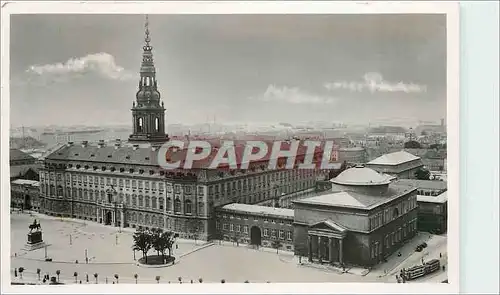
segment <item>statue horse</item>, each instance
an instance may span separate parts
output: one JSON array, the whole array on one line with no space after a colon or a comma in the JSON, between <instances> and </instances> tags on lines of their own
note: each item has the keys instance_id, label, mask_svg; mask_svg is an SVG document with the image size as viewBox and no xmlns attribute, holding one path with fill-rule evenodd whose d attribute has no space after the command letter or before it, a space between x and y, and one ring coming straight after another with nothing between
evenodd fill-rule
<instances>
[{"instance_id":1,"label":"statue horse","mask_svg":"<svg viewBox=\"0 0 500 295\"><path fill-rule=\"evenodd\" d=\"M29 225L30 233L34 230L36 231L40 231L41 227L40 223L37 223L36 218L33 223L34 224Z\"/></svg>"}]
</instances>

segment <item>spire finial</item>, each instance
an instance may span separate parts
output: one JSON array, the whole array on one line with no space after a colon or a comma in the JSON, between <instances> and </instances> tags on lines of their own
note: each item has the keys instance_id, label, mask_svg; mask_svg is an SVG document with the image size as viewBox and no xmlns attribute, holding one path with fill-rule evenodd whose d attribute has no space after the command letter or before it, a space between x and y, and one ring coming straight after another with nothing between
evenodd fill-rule
<instances>
[{"instance_id":1,"label":"spire finial","mask_svg":"<svg viewBox=\"0 0 500 295\"><path fill-rule=\"evenodd\" d=\"M149 46L150 41L149 30L149 19L147 14L146 13L145 20L145 41L147 46Z\"/></svg>"}]
</instances>

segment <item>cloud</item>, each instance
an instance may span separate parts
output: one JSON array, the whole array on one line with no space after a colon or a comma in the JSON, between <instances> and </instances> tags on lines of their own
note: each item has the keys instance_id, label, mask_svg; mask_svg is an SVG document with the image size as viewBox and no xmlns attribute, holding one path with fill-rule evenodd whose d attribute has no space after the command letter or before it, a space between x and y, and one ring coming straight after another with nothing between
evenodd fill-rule
<instances>
[{"instance_id":1,"label":"cloud","mask_svg":"<svg viewBox=\"0 0 500 295\"><path fill-rule=\"evenodd\" d=\"M427 86L412 83L398 82L397 83L385 81L380 73L372 72L374 73L368 73L363 76L363 81L338 81L325 83L324 86L327 90L331 91L340 90L348 90L352 92L362 92L367 91L372 93L379 92L393 92L416 93L423 93L427 91Z\"/></svg>"},{"instance_id":2,"label":"cloud","mask_svg":"<svg viewBox=\"0 0 500 295\"><path fill-rule=\"evenodd\" d=\"M332 97L316 95L305 92L295 87L289 87L285 86L279 87L275 85L269 85L265 92L261 96L251 97L248 99L255 100L265 102L282 102L294 104L332 104L338 100Z\"/></svg>"},{"instance_id":3,"label":"cloud","mask_svg":"<svg viewBox=\"0 0 500 295\"><path fill-rule=\"evenodd\" d=\"M77 58L73 58L63 63L58 63L42 65L32 65L25 71L29 75L28 82L42 82L43 84L61 82L65 82L75 78L80 78L84 76L94 74L100 77L112 80L127 80L134 79L136 75L133 74L121 67L117 65L113 56L107 53L96 53Z\"/></svg>"}]
</instances>

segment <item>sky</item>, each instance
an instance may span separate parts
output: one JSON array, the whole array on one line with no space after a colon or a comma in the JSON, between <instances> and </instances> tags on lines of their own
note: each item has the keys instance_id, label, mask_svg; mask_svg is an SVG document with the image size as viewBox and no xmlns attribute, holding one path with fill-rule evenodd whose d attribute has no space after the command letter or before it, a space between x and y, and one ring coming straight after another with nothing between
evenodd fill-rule
<instances>
[{"instance_id":1,"label":"sky","mask_svg":"<svg viewBox=\"0 0 500 295\"><path fill-rule=\"evenodd\" d=\"M413 121L438 121L446 116L446 21L444 15L386 15L374 14L354 15L339 14L335 15L149 15L150 31L159 89L166 108L166 124L180 123L189 124L211 121L248 123L265 122L279 122L298 123L308 121L342 122L350 124ZM144 15L33 15L11 15L10 66L11 126L131 124L131 109L138 86L138 76L144 39Z\"/></svg>"}]
</instances>

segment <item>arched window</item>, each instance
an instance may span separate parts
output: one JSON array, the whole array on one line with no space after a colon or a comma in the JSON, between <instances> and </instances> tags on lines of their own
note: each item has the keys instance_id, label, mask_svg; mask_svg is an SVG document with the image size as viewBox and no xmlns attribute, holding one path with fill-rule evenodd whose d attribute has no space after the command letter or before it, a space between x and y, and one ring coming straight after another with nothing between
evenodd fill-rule
<instances>
[{"instance_id":1,"label":"arched window","mask_svg":"<svg viewBox=\"0 0 500 295\"><path fill-rule=\"evenodd\" d=\"M158 132L159 132L159 119L157 116L155 119L155 131Z\"/></svg>"},{"instance_id":2,"label":"arched window","mask_svg":"<svg viewBox=\"0 0 500 295\"><path fill-rule=\"evenodd\" d=\"M140 116L137 120L137 132L143 132L143 118L141 117Z\"/></svg>"},{"instance_id":3,"label":"arched window","mask_svg":"<svg viewBox=\"0 0 500 295\"><path fill-rule=\"evenodd\" d=\"M397 218L399 216L399 212L398 208L394 208L393 211L393 219Z\"/></svg>"},{"instance_id":4,"label":"arched window","mask_svg":"<svg viewBox=\"0 0 500 295\"><path fill-rule=\"evenodd\" d=\"M198 204L198 215L203 215L204 211L204 203L200 202Z\"/></svg>"},{"instance_id":5,"label":"arched window","mask_svg":"<svg viewBox=\"0 0 500 295\"><path fill-rule=\"evenodd\" d=\"M192 204L191 200L186 200L185 203L185 213L188 214L192 214Z\"/></svg>"},{"instance_id":6,"label":"arched window","mask_svg":"<svg viewBox=\"0 0 500 295\"><path fill-rule=\"evenodd\" d=\"M150 198L151 197L147 196L145 198L145 206L146 208L150 208Z\"/></svg>"},{"instance_id":7,"label":"arched window","mask_svg":"<svg viewBox=\"0 0 500 295\"><path fill-rule=\"evenodd\" d=\"M133 212L132 215L132 220L135 222L137 222L137 216L136 212Z\"/></svg>"},{"instance_id":8,"label":"arched window","mask_svg":"<svg viewBox=\"0 0 500 295\"><path fill-rule=\"evenodd\" d=\"M139 223L144 223L144 217L142 213L139 213L138 220Z\"/></svg>"},{"instance_id":9,"label":"arched window","mask_svg":"<svg viewBox=\"0 0 500 295\"><path fill-rule=\"evenodd\" d=\"M163 217L160 216L158 219L159 223L159 227L162 228L165 226Z\"/></svg>"},{"instance_id":10,"label":"arched window","mask_svg":"<svg viewBox=\"0 0 500 295\"><path fill-rule=\"evenodd\" d=\"M166 202L166 209L169 213L170 212L172 207L170 206L172 206L172 202L170 197L167 197Z\"/></svg>"},{"instance_id":11,"label":"arched window","mask_svg":"<svg viewBox=\"0 0 500 295\"><path fill-rule=\"evenodd\" d=\"M83 193L82 194L82 190L80 187L78 190L78 198L81 199L82 199Z\"/></svg>"},{"instance_id":12,"label":"arched window","mask_svg":"<svg viewBox=\"0 0 500 295\"><path fill-rule=\"evenodd\" d=\"M152 209L157 209L157 201L156 197L152 197Z\"/></svg>"},{"instance_id":13,"label":"arched window","mask_svg":"<svg viewBox=\"0 0 500 295\"><path fill-rule=\"evenodd\" d=\"M125 199L125 203L128 205L130 205L130 195L128 194L126 194Z\"/></svg>"},{"instance_id":14,"label":"arched window","mask_svg":"<svg viewBox=\"0 0 500 295\"><path fill-rule=\"evenodd\" d=\"M143 197L142 195L139 195L138 200L139 198L139 207L143 207L144 206Z\"/></svg>"},{"instance_id":15,"label":"arched window","mask_svg":"<svg viewBox=\"0 0 500 295\"><path fill-rule=\"evenodd\" d=\"M157 219L155 215L153 215L151 219L151 222L153 226L157 226Z\"/></svg>"},{"instance_id":16,"label":"arched window","mask_svg":"<svg viewBox=\"0 0 500 295\"><path fill-rule=\"evenodd\" d=\"M161 196L159 199L159 209L162 210L164 209L164 200Z\"/></svg>"},{"instance_id":17,"label":"arched window","mask_svg":"<svg viewBox=\"0 0 500 295\"><path fill-rule=\"evenodd\" d=\"M175 213L179 213L181 210L181 200L180 202L179 198L176 198L174 201L174 211Z\"/></svg>"},{"instance_id":18,"label":"arched window","mask_svg":"<svg viewBox=\"0 0 500 295\"><path fill-rule=\"evenodd\" d=\"M133 206L137 206L137 197L138 196L134 195L132 197L132 204Z\"/></svg>"},{"instance_id":19,"label":"arched window","mask_svg":"<svg viewBox=\"0 0 500 295\"><path fill-rule=\"evenodd\" d=\"M146 225L150 225L151 223L150 215L148 214L146 214L145 217L145 221Z\"/></svg>"}]
</instances>

